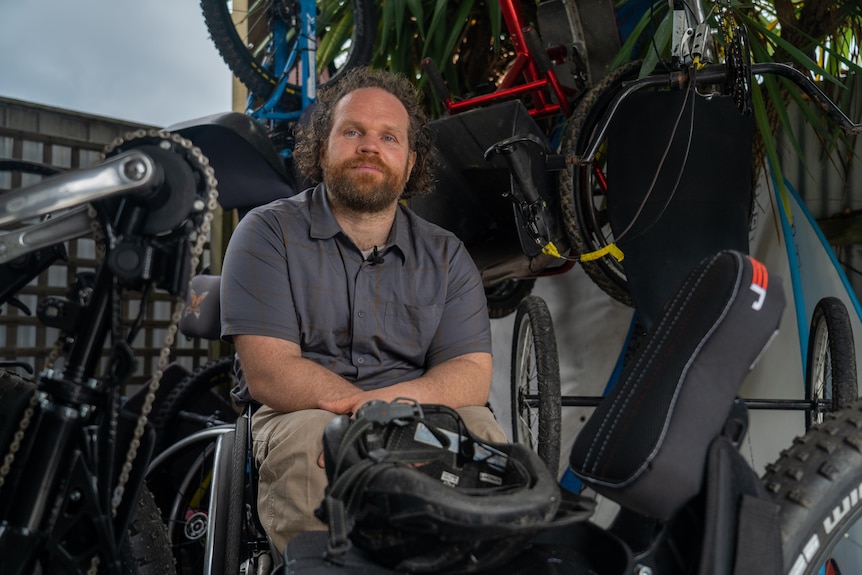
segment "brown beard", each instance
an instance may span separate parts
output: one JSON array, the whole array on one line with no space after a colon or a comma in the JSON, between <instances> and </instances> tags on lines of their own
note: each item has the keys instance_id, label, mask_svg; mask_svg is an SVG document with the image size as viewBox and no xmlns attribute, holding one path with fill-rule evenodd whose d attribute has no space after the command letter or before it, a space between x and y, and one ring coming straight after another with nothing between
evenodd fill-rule
<instances>
[{"instance_id":1,"label":"brown beard","mask_svg":"<svg viewBox=\"0 0 862 575\"><path fill-rule=\"evenodd\" d=\"M366 213L377 213L386 209L396 202L403 192L407 180L406 167L405 173L400 176L383 163L376 159L349 160L338 164L333 164L325 157L322 162L323 177L328 193L334 202L355 212ZM372 174L356 173L351 170L356 165L371 164L379 168L384 176L381 182Z\"/></svg>"}]
</instances>

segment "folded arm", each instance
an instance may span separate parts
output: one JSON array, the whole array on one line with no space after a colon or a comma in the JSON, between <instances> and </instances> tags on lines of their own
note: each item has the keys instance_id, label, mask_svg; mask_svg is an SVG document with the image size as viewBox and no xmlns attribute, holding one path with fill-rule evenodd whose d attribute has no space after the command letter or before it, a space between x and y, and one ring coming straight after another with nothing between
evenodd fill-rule
<instances>
[{"instance_id":1,"label":"folded arm","mask_svg":"<svg viewBox=\"0 0 862 575\"><path fill-rule=\"evenodd\" d=\"M364 391L352 383L313 361L303 358L297 344L279 338L251 335L236 335L234 341L249 391L254 399L274 409L285 412L314 408L321 408L337 413L353 413L363 404L373 399L388 401L401 397L413 399L420 403L434 403L456 408L472 405L485 405L490 392L492 365L490 353L469 353L453 358L430 369L421 377L376 390Z\"/></svg>"},{"instance_id":2,"label":"folded arm","mask_svg":"<svg viewBox=\"0 0 862 575\"><path fill-rule=\"evenodd\" d=\"M319 407L337 413L354 413L363 404L373 399L388 401L401 397L415 400L419 403L440 404L453 408L486 404L489 397L492 373L492 359L490 353L468 353L446 361L430 369L421 377L376 390L360 391L354 394L322 401Z\"/></svg>"},{"instance_id":3,"label":"folded arm","mask_svg":"<svg viewBox=\"0 0 862 575\"><path fill-rule=\"evenodd\" d=\"M361 391L358 387L338 375L314 362L302 357L300 347L295 343L279 338L255 335L235 335L234 344L242 366L244 376L251 396L257 401L279 411L290 412L305 409L319 408L321 401L353 395Z\"/></svg>"}]
</instances>

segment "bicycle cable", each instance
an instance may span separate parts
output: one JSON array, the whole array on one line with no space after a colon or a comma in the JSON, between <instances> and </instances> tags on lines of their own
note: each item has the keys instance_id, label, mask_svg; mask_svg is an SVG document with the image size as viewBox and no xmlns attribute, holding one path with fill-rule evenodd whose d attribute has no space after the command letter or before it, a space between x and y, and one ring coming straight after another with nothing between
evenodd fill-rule
<instances>
[{"instance_id":1,"label":"bicycle cable","mask_svg":"<svg viewBox=\"0 0 862 575\"><path fill-rule=\"evenodd\" d=\"M682 106L676 119L669 139L653 178L647 191L632 219L615 241L618 242L625 238L640 217L647 201L654 191L657 181L667 159L678 130L680 122L688 105L689 96L691 100L691 110L687 143L681 166L677 174L677 178L671 191L659 212L648 226L634 235L632 239L636 238L643 234L656 225L674 197L677 191L689 157L694 127L696 93L693 89L695 71L692 67L692 77Z\"/></svg>"},{"instance_id":2,"label":"bicycle cable","mask_svg":"<svg viewBox=\"0 0 862 575\"><path fill-rule=\"evenodd\" d=\"M646 232L656 224L664 213L677 192L689 156L694 127L694 118L696 95L694 89L696 72L695 68L690 68L691 79L686 90L686 97L675 120L666 146L649 187L646 192L638 208L630 221L620 235L603 247L597 250L579 255L575 261L586 262L593 261L609 255L621 262L624 258L624 254L617 244L626 237L640 217L649 199L653 194L655 187L676 137L681 120L688 105L689 95L692 101L690 123L685 151L682 161L682 166L678 172L676 181L667 199L659 212L648 226L636 234L635 238Z\"/></svg>"}]
</instances>

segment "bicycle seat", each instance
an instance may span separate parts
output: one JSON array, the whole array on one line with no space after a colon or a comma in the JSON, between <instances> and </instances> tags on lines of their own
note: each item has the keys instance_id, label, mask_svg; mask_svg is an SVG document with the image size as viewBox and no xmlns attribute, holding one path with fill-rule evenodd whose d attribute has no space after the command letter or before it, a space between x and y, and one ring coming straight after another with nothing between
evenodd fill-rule
<instances>
[{"instance_id":1,"label":"bicycle seat","mask_svg":"<svg viewBox=\"0 0 862 575\"><path fill-rule=\"evenodd\" d=\"M252 118L239 112L227 112L184 122L170 126L166 130L177 133L193 142L206 155L214 169L218 181L219 203L225 210L239 209L241 213L247 210L296 193L296 180L262 125Z\"/></svg>"},{"instance_id":2,"label":"bicycle seat","mask_svg":"<svg viewBox=\"0 0 862 575\"><path fill-rule=\"evenodd\" d=\"M601 402L574 442L570 459L571 470L596 491L627 508L661 520L668 520L701 490L709 445L722 431L743 380L778 329L785 301L780 278L770 277L763 265L740 252L727 250L705 259L685 280L664 307L646 339L628 365L617 385Z\"/></svg>"}]
</instances>

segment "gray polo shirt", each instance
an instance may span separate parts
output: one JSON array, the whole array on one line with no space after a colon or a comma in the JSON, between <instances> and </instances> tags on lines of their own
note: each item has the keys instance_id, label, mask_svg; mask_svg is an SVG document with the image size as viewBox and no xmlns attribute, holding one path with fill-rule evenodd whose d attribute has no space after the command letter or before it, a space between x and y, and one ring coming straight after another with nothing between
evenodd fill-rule
<instances>
[{"instance_id":1,"label":"gray polo shirt","mask_svg":"<svg viewBox=\"0 0 862 575\"><path fill-rule=\"evenodd\" d=\"M225 340L236 334L252 334L286 339L299 345L305 358L310 359L368 390L383 387L420 376L429 368L465 353L491 351L490 325L483 286L477 268L462 242L452 233L422 219L407 208L399 206L381 263L369 263L350 239L341 230L331 211L322 185L253 210L242 219L231 238L224 260L221 284L222 335Z\"/></svg>"}]
</instances>

